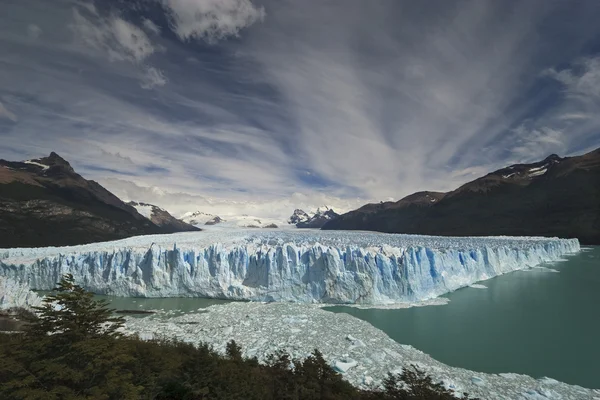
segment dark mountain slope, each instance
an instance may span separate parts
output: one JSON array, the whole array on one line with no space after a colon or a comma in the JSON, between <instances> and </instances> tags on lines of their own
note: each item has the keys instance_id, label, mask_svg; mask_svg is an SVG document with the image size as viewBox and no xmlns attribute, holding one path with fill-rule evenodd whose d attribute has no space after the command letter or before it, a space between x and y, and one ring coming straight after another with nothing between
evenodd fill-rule
<instances>
[{"instance_id":1,"label":"dark mountain slope","mask_svg":"<svg viewBox=\"0 0 600 400\"><path fill-rule=\"evenodd\" d=\"M0 248L15 247L33 247L71 245L118 239L136 235L162 233L169 233L141 215L132 207L123 202L96 182L86 180L75 172L69 163L55 153L51 153L49 157L21 162L0 161Z\"/></svg>"},{"instance_id":2,"label":"dark mountain slope","mask_svg":"<svg viewBox=\"0 0 600 400\"><path fill-rule=\"evenodd\" d=\"M419 192L394 203L371 204L341 216L325 224L324 229L373 230L382 232L461 236L516 235L575 237L585 244L600 244L600 149L581 156L562 158L552 155L542 161L531 164L520 164L501 169L468 183L449 193ZM428 194L436 200L428 204L422 198Z\"/></svg>"}]
</instances>

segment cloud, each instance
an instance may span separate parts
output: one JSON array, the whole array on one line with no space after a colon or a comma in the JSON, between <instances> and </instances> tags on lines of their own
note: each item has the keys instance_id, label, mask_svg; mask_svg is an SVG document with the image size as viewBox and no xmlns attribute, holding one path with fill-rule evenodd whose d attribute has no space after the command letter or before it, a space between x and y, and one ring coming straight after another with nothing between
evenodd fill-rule
<instances>
[{"instance_id":1,"label":"cloud","mask_svg":"<svg viewBox=\"0 0 600 400\"><path fill-rule=\"evenodd\" d=\"M153 67L147 67L142 79L141 87L144 89L151 89L158 86L163 86L167 83L167 79L162 71Z\"/></svg>"},{"instance_id":2,"label":"cloud","mask_svg":"<svg viewBox=\"0 0 600 400\"><path fill-rule=\"evenodd\" d=\"M74 22L70 25L76 39L80 41L83 45L107 56L112 61L127 61L135 63L139 63L155 52L155 48L146 34L138 27L113 14L105 18L100 16L97 12L93 13L89 12L81 12L77 8L73 8L73 15Z\"/></svg>"},{"instance_id":3,"label":"cloud","mask_svg":"<svg viewBox=\"0 0 600 400\"><path fill-rule=\"evenodd\" d=\"M600 56L598 57L589 57L579 60L570 68L559 70L552 68L545 71L545 75L553 78L563 84L567 93L571 96L587 99L592 99L596 101L600 100Z\"/></svg>"},{"instance_id":4,"label":"cloud","mask_svg":"<svg viewBox=\"0 0 600 400\"><path fill-rule=\"evenodd\" d=\"M531 4L521 4L518 10L508 13L499 4L491 2L465 3L460 7L440 7L439 13L445 17L424 22L416 8L380 3L376 5L354 2L342 12L336 2L319 3L318 11L305 3L270 3L265 27L249 38L251 47L243 53L262 67L253 78L276 88L297 132L290 140L302 158L301 162L317 171L324 179L348 187L361 188L356 192L367 197L398 197L422 189L449 189L461 182L452 173L474 165L489 165L480 148L504 133L520 118L517 112L506 112L517 99L525 77L533 71L534 24L531 18L543 18L544 10L534 13ZM402 15L401 23L389 15ZM286 130L282 124L274 129Z\"/></svg>"},{"instance_id":5,"label":"cloud","mask_svg":"<svg viewBox=\"0 0 600 400\"><path fill-rule=\"evenodd\" d=\"M517 135L515 145L511 150L512 154L516 157L517 161L533 161L538 160L552 153L564 153L565 149L565 136L563 132L548 127L532 128L528 128L524 125L521 125L514 130Z\"/></svg>"},{"instance_id":6,"label":"cloud","mask_svg":"<svg viewBox=\"0 0 600 400\"><path fill-rule=\"evenodd\" d=\"M543 158L549 153L570 154L600 144L600 116L593 86L598 54L586 54L600 35L596 22L575 17L594 14L592 2L566 9L549 2L534 0L507 6L505 2L438 1L428 8L408 2L319 1L165 0L98 2L59 1L50 9L43 0L8 3L0 16L0 93L9 115L19 114L18 124L6 122L1 126L0 156L9 159L36 157L55 151L67 158L77 171L125 197L158 204L176 213L207 208L218 214L239 212L288 216L293 209L328 204L340 209L356 207L368 201L400 197L419 190L447 190L514 161ZM24 36L24 20L45 29L37 41Z\"/></svg>"},{"instance_id":7,"label":"cloud","mask_svg":"<svg viewBox=\"0 0 600 400\"><path fill-rule=\"evenodd\" d=\"M10 111L0 102L0 118L8 119L9 120L13 122L17 122L17 117L14 113Z\"/></svg>"},{"instance_id":8,"label":"cloud","mask_svg":"<svg viewBox=\"0 0 600 400\"><path fill-rule=\"evenodd\" d=\"M143 20L143 26L149 31L157 35L160 34L161 30L160 27L155 24L152 20L145 18Z\"/></svg>"},{"instance_id":9,"label":"cloud","mask_svg":"<svg viewBox=\"0 0 600 400\"><path fill-rule=\"evenodd\" d=\"M574 112L572 113L566 113L559 116L558 118L562 120L582 120L591 118L591 116L587 114Z\"/></svg>"},{"instance_id":10,"label":"cloud","mask_svg":"<svg viewBox=\"0 0 600 400\"><path fill-rule=\"evenodd\" d=\"M42 32L41 28L38 26L34 24L29 24L27 28L28 36L32 39L38 39Z\"/></svg>"},{"instance_id":11,"label":"cloud","mask_svg":"<svg viewBox=\"0 0 600 400\"><path fill-rule=\"evenodd\" d=\"M174 31L182 40L203 39L212 42L231 36L237 36L240 30L263 20L266 14L264 8L254 6L250 0L163 0L163 5L168 11L170 22Z\"/></svg>"},{"instance_id":12,"label":"cloud","mask_svg":"<svg viewBox=\"0 0 600 400\"><path fill-rule=\"evenodd\" d=\"M200 211L226 218L230 216L250 215L261 218L274 218L285 222L296 207L310 212L321 206L326 205L333 208L337 212L346 212L364 205L365 199L345 199L321 193L294 193L278 199L262 200L257 200L245 198L238 199L193 195L187 193L166 191L156 186L142 186L130 181L120 179L110 178L99 182L122 199L140 201L160 206L167 209L176 216L192 211Z\"/></svg>"}]
</instances>

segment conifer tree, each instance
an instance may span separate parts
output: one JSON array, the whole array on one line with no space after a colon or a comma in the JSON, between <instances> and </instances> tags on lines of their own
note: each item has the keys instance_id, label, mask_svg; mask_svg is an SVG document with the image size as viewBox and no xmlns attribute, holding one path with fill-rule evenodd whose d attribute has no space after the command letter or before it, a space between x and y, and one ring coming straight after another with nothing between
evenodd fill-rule
<instances>
[{"instance_id":1,"label":"conifer tree","mask_svg":"<svg viewBox=\"0 0 600 400\"><path fill-rule=\"evenodd\" d=\"M14 359L15 364L13 379L3 387L11 398L20 399L38 398L50 400L55 399L123 399L136 398L141 389L133 384L131 374L127 367L132 360L125 347L126 341L118 340L122 335L117 331L124 323L124 318L112 316L112 310L107 308L107 302L94 300L93 295L74 283L73 275L64 276L55 289L53 294L46 297L42 306L35 307L38 317L30 320L23 339L20 352Z\"/></svg>"}]
</instances>

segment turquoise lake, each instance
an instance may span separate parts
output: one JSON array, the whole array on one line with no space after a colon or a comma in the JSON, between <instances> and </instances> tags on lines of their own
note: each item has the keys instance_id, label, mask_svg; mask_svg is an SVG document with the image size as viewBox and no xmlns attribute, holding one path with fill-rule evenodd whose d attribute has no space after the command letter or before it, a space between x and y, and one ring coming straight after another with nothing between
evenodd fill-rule
<instances>
[{"instance_id":1,"label":"turquoise lake","mask_svg":"<svg viewBox=\"0 0 600 400\"><path fill-rule=\"evenodd\" d=\"M366 321L385 332L396 341L410 345L449 365L490 373L515 372L537 377L547 376L560 381L589 388L600 388L600 246L584 248L581 253L566 257L566 261L544 265L558 272L541 269L514 272L482 282L488 289L465 288L444 296L451 300L447 305L392 310L374 309L358 309L350 307L331 307L326 309L335 312L344 312Z\"/></svg>"}]
</instances>

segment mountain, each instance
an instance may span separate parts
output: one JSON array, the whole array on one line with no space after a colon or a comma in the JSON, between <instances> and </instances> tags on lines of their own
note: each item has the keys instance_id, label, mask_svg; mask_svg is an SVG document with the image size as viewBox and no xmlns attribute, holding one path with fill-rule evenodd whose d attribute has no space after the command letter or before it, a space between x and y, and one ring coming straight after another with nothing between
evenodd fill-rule
<instances>
[{"instance_id":1,"label":"mountain","mask_svg":"<svg viewBox=\"0 0 600 400\"><path fill-rule=\"evenodd\" d=\"M305 212L304 215L309 219L302 220L295 224L297 228L320 228L328 222L333 220L340 215L336 213L330 208L326 206L317 209L311 218ZM302 211L300 210L296 210L290 220L296 215L296 211Z\"/></svg>"},{"instance_id":2,"label":"mountain","mask_svg":"<svg viewBox=\"0 0 600 400\"><path fill-rule=\"evenodd\" d=\"M583 244L600 244L600 148L584 155L562 158L554 154L539 162L528 164L517 164L496 171L463 185L455 190L447 193L429 192L419 192L406 197L399 201L366 205L326 223L322 229L357 230L370 230L394 233L459 236L509 235L514 236L554 236L579 239Z\"/></svg>"},{"instance_id":3,"label":"mountain","mask_svg":"<svg viewBox=\"0 0 600 400\"><path fill-rule=\"evenodd\" d=\"M198 211L194 212L190 212L185 214L181 217L181 220L188 224L196 226L201 225L215 225L225 221L218 216L213 215Z\"/></svg>"},{"instance_id":4,"label":"mountain","mask_svg":"<svg viewBox=\"0 0 600 400\"><path fill-rule=\"evenodd\" d=\"M307 222L310 218L310 217L307 213L302 210L298 209L295 209L292 215L288 220L288 224L295 225L302 222Z\"/></svg>"},{"instance_id":5,"label":"mountain","mask_svg":"<svg viewBox=\"0 0 600 400\"><path fill-rule=\"evenodd\" d=\"M139 202L133 202L133 201L126 204L134 207L139 213L150 220L156 225L171 233L189 231L200 231L200 229L194 226L175 218L165 210L157 206L151 204Z\"/></svg>"},{"instance_id":6,"label":"mountain","mask_svg":"<svg viewBox=\"0 0 600 400\"><path fill-rule=\"evenodd\" d=\"M85 179L75 172L69 163L53 151L48 157L20 162L0 160L0 247L37 247L71 245L118 239L136 235L168 233L168 231L156 225L137 212L135 208L123 202L96 182Z\"/></svg>"}]
</instances>

